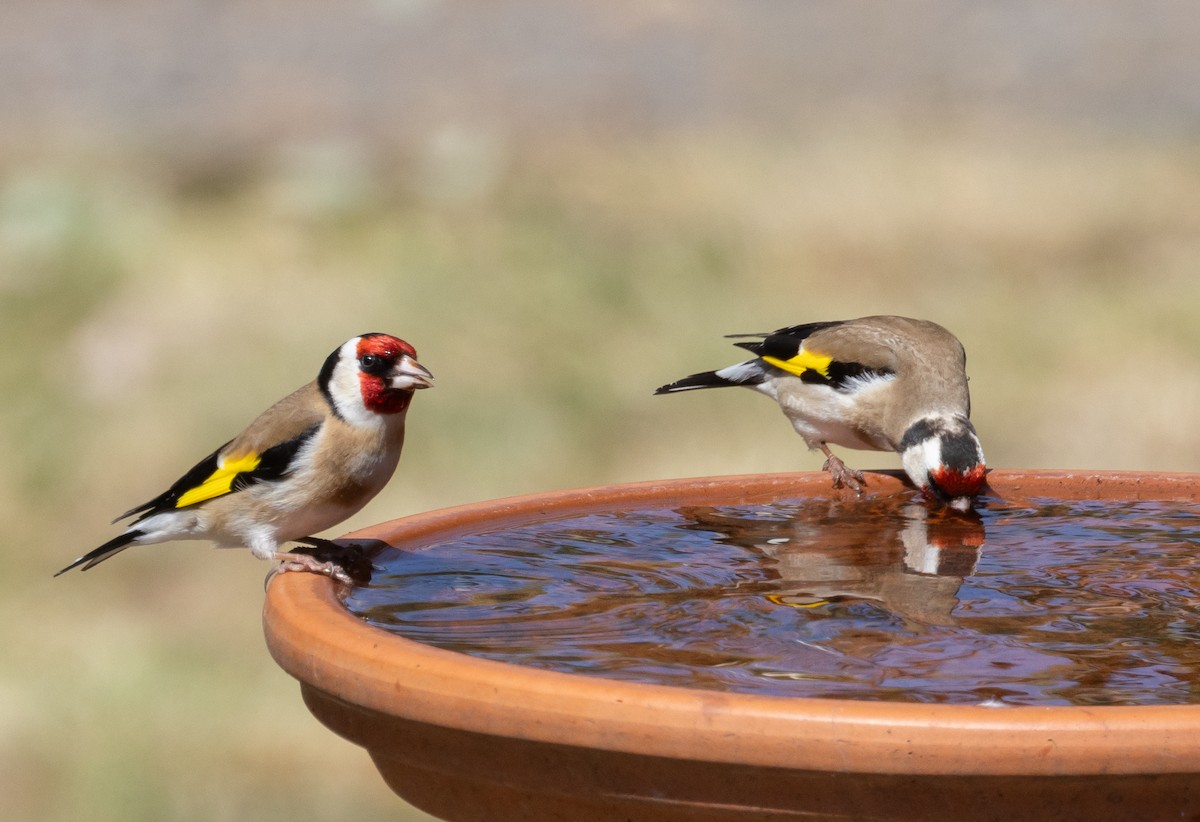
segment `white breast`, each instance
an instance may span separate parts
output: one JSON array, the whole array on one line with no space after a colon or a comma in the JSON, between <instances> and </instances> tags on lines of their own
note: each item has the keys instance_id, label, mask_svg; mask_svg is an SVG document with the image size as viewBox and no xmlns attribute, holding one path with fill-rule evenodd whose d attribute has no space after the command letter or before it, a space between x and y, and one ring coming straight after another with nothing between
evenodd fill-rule
<instances>
[{"instance_id":1,"label":"white breast","mask_svg":"<svg viewBox=\"0 0 1200 822\"><path fill-rule=\"evenodd\" d=\"M767 381L754 388L776 400L796 431L811 448L818 448L821 442L861 450L892 450L891 445L879 434L873 434L858 424L859 420L869 417L869 409L878 403L877 395L889 385L891 378L887 377L858 381L850 391L836 390L826 385L804 382L797 378L787 377Z\"/></svg>"}]
</instances>

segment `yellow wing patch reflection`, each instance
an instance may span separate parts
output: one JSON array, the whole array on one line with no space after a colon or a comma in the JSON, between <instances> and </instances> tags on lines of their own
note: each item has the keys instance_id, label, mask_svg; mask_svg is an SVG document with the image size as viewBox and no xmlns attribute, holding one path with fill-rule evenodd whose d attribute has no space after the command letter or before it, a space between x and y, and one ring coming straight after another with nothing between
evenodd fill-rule
<instances>
[{"instance_id":1,"label":"yellow wing patch reflection","mask_svg":"<svg viewBox=\"0 0 1200 822\"><path fill-rule=\"evenodd\" d=\"M765 596L765 599L773 604L783 606L797 608L817 608L826 605L831 604L836 600L828 599L817 599L807 602L798 601L793 595L781 594L770 594Z\"/></svg>"}]
</instances>

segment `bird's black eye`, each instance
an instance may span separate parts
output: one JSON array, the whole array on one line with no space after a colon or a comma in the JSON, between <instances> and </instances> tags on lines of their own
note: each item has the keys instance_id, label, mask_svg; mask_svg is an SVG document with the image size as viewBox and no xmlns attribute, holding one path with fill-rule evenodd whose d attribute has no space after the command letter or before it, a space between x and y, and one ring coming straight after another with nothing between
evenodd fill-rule
<instances>
[{"instance_id":1,"label":"bird's black eye","mask_svg":"<svg viewBox=\"0 0 1200 822\"><path fill-rule=\"evenodd\" d=\"M370 374L377 374L387 369L388 365L384 358L374 354L365 354L359 357L359 362L361 370Z\"/></svg>"}]
</instances>

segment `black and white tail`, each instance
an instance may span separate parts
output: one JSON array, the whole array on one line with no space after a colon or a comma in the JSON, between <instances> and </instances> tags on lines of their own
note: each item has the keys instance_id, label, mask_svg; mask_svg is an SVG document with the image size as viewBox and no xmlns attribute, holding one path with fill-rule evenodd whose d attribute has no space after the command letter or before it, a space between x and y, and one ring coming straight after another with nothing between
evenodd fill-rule
<instances>
[{"instance_id":1,"label":"black and white tail","mask_svg":"<svg viewBox=\"0 0 1200 822\"><path fill-rule=\"evenodd\" d=\"M144 535L143 531L134 529L125 532L82 556L53 575L60 575L82 564L84 571L133 545L138 538Z\"/></svg>"},{"instance_id":2,"label":"black and white tail","mask_svg":"<svg viewBox=\"0 0 1200 822\"><path fill-rule=\"evenodd\" d=\"M655 389L655 395L699 389L732 386L752 386L764 382L769 376L764 368L761 360L752 360L727 367L719 370L694 374Z\"/></svg>"}]
</instances>

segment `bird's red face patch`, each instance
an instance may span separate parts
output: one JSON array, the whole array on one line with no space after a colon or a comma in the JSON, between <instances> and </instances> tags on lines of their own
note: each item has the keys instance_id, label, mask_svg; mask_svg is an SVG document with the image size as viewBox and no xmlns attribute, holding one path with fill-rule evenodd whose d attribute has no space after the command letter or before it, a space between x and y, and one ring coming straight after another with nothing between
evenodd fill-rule
<instances>
[{"instance_id":1,"label":"bird's red face patch","mask_svg":"<svg viewBox=\"0 0 1200 822\"><path fill-rule=\"evenodd\" d=\"M937 468L930 472L930 476L939 491L948 498L973 497L981 493L984 488L986 476L986 467L982 464L978 464L964 472L945 467Z\"/></svg>"},{"instance_id":2,"label":"bird's red face patch","mask_svg":"<svg viewBox=\"0 0 1200 822\"><path fill-rule=\"evenodd\" d=\"M410 344L393 336L382 334L372 334L362 336L356 347L356 354L359 365L359 378L363 404L368 410L382 414L394 414L406 410L412 398L412 390L392 388L389 376L397 361L404 355L416 359L416 351Z\"/></svg>"},{"instance_id":3,"label":"bird's red face patch","mask_svg":"<svg viewBox=\"0 0 1200 822\"><path fill-rule=\"evenodd\" d=\"M416 359L417 354L414 348L405 341L386 334L372 334L363 336L359 341L356 348L356 356L361 359L364 355L374 355L386 359L390 362L394 362L399 356L406 355Z\"/></svg>"}]
</instances>

